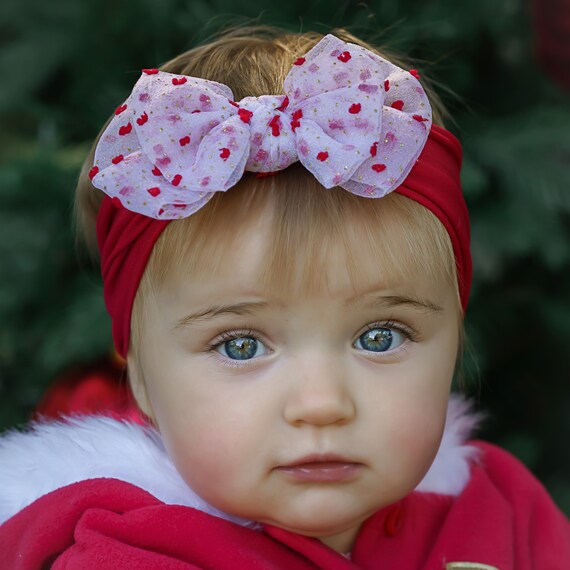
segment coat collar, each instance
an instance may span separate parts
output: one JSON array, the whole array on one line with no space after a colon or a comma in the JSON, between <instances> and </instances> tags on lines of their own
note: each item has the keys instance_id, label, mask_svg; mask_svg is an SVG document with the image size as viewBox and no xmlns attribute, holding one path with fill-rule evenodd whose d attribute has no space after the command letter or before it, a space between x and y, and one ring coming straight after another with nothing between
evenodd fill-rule
<instances>
[{"instance_id":1,"label":"coat collar","mask_svg":"<svg viewBox=\"0 0 570 570\"><path fill-rule=\"evenodd\" d=\"M95 478L114 478L130 483L147 491L165 503L192 507L239 524L255 527L256 523L238 518L218 510L198 496L181 478L165 450L160 434L153 428L102 416L80 416L67 418L63 421L36 422L25 433L14 430L6 433L0 439L0 524L40 497L54 490L83 480ZM438 453L429 470L417 487L416 492L433 493L455 496L460 494L470 479L470 463L477 457L477 448L465 443L480 422L480 415L473 412L470 403L458 395L452 395L449 401L445 429Z\"/></svg>"}]
</instances>

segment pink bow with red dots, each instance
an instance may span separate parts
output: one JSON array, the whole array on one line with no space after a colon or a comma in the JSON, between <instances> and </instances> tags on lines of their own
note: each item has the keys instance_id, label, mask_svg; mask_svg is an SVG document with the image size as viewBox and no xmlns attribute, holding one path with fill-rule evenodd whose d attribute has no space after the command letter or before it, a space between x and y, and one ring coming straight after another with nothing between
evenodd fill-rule
<instances>
[{"instance_id":1,"label":"pink bow with red dots","mask_svg":"<svg viewBox=\"0 0 570 570\"><path fill-rule=\"evenodd\" d=\"M282 170L298 160L327 188L338 186L363 197L381 197L395 189L402 183L417 160L426 142L432 123L430 104L414 70L405 71L364 48L327 35L303 57L297 59L284 82L284 96L247 97L236 103L228 86L207 80L145 69L126 102L117 108L114 116L98 143L90 176L93 184L127 209L157 219L171 219L189 216L205 204L216 191L225 191L235 185L246 171L265 173Z\"/></svg>"}]
</instances>

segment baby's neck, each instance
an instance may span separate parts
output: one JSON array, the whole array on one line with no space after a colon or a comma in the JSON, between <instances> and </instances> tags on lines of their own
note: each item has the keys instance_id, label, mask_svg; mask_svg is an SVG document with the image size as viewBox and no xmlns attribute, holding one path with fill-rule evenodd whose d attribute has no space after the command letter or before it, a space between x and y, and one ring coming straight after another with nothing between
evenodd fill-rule
<instances>
[{"instance_id":1,"label":"baby's neck","mask_svg":"<svg viewBox=\"0 0 570 570\"><path fill-rule=\"evenodd\" d=\"M318 537L321 542L338 552L342 554L350 553L358 535L362 522L361 522L340 533L324 537Z\"/></svg>"}]
</instances>

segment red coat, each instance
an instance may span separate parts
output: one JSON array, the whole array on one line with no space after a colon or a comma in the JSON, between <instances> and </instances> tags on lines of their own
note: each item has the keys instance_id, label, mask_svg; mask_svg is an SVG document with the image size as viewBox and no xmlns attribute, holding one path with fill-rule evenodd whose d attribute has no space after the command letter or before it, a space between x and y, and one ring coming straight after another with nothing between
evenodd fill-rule
<instances>
[{"instance_id":1,"label":"red coat","mask_svg":"<svg viewBox=\"0 0 570 570\"><path fill-rule=\"evenodd\" d=\"M570 566L570 526L538 481L511 455L489 444L476 443L482 453L477 464L473 464L469 483L457 497L415 491L397 504L379 511L364 523L349 560L316 540L270 526L253 530L190 507L166 504L140 488L119 480L102 478L87 480L58 489L40 498L0 526L1 567L13 570L34 570L51 566L55 570L157 569L176 570L199 568L226 570L281 569L324 569L441 570L450 562L478 562L504 570L567 570Z\"/></svg>"}]
</instances>

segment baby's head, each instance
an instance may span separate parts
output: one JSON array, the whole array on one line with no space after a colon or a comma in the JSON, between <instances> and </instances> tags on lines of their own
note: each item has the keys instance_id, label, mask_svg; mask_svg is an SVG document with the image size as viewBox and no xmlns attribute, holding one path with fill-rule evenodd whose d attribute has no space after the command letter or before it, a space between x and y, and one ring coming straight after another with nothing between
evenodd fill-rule
<instances>
[{"instance_id":1,"label":"baby's head","mask_svg":"<svg viewBox=\"0 0 570 570\"><path fill-rule=\"evenodd\" d=\"M419 483L435 457L443 431L448 396L460 341L462 316L468 291L469 263L460 237L463 211L454 220L446 206L421 193L429 175L419 175L420 183L376 199L369 187L354 193L334 184L327 188L304 165L297 162L266 177L247 171L228 191L198 196L194 213L171 222L154 220L122 210L136 190L118 177L122 191L117 206L91 185L104 186L93 170L93 154L87 159L78 188L77 210L88 241L94 242L96 222L102 257L107 302L113 318L116 343L127 357L130 382L140 407L156 425L181 476L201 497L227 513L317 537L339 550L348 550L360 525L371 513L404 497ZM253 37L248 30L195 49L165 64L162 71L217 81L229 87L238 103L244 98L284 94L283 81L293 65L305 65L304 55L323 37L313 34ZM396 136L391 133L366 149L382 162ZM437 102L432 98L434 124L440 122ZM171 140L182 147L190 143L177 136ZM220 146L220 158L235 147ZM334 55L346 64L346 50ZM342 36L344 40L364 45L353 37ZM355 150L341 138L343 150ZM403 111L398 100L390 108Z\"/></svg>"}]
</instances>

